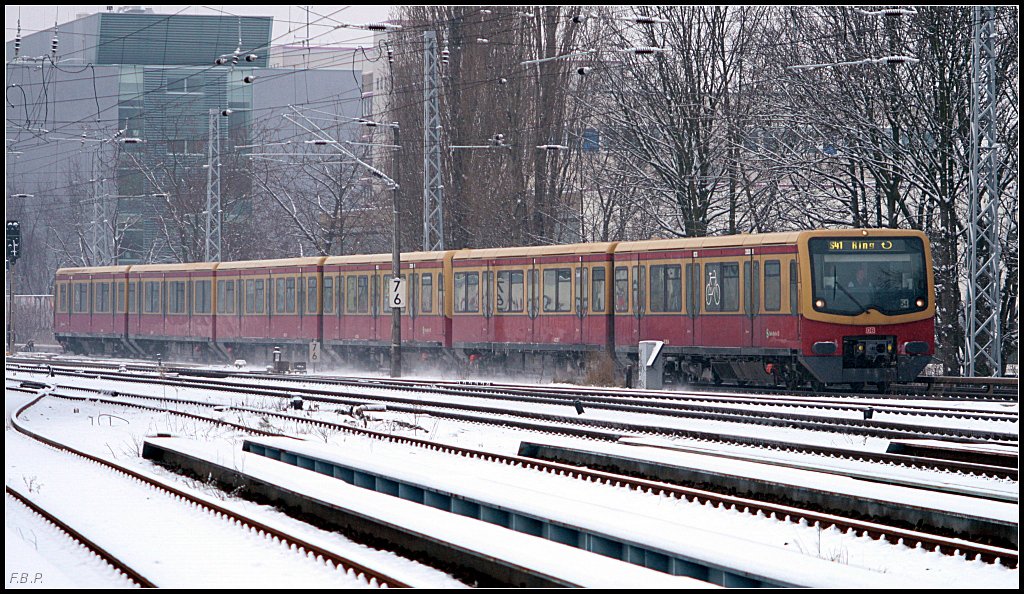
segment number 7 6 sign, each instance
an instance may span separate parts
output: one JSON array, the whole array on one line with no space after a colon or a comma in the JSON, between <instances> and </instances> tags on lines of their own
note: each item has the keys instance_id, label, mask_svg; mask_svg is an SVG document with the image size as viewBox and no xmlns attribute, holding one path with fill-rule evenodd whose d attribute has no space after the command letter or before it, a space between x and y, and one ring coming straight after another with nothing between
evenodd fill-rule
<instances>
[{"instance_id":1,"label":"number 7 6 sign","mask_svg":"<svg viewBox=\"0 0 1024 594\"><path fill-rule=\"evenodd\" d=\"M405 309L407 302L407 295L406 280L402 278L391 278L389 281L389 304L392 309Z\"/></svg>"}]
</instances>

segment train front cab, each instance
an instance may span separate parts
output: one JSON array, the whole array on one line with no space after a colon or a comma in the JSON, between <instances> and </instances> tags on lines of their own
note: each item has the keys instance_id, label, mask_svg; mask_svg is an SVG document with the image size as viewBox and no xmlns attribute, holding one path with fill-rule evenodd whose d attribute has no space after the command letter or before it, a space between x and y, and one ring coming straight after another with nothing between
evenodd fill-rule
<instances>
[{"instance_id":1,"label":"train front cab","mask_svg":"<svg viewBox=\"0 0 1024 594\"><path fill-rule=\"evenodd\" d=\"M801 234L798 247L801 265L801 340L799 360L817 382L825 384L848 384L856 388L870 382L884 389L889 383L911 381L919 375L934 354L934 325L935 307L933 269L929 241L922 232L885 229L858 229L837 231L809 231Z\"/></svg>"}]
</instances>

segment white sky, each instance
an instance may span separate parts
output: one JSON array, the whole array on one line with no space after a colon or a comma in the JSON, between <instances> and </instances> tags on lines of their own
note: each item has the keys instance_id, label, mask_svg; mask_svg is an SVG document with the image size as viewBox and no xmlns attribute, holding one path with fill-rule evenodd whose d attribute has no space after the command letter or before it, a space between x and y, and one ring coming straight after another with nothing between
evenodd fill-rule
<instances>
[{"instance_id":1,"label":"white sky","mask_svg":"<svg viewBox=\"0 0 1024 594\"><path fill-rule=\"evenodd\" d=\"M309 36L314 38L312 45L322 45L340 43L356 45L372 43L372 33L361 30L343 29L331 30L340 22L359 24L387 20L393 6L387 5L352 6L334 5L309 5ZM249 16L273 16L275 22L273 32L274 44L294 43L306 37L306 7L297 5L227 5L207 6L173 5L144 5L158 14L218 14L222 11L231 14ZM12 41L16 36L19 17L23 37L36 31L52 29L55 20L60 24L76 19L78 14L89 14L106 11L108 5L5 5L5 41ZM115 11L122 5L114 5ZM331 17L322 18L316 14Z\"/></svg>"}]
</instances>

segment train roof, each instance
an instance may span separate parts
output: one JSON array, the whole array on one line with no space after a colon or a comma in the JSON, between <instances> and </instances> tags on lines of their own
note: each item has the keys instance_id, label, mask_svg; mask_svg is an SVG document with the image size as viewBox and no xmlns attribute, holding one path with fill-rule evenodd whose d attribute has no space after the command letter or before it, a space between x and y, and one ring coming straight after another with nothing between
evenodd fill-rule
<instances>
[{"instance_id":1,"label":"train roof","mask_svg":"<svg viewBox=\"0 0 1024 594\"><path fill-rule=\"evenodd\" d=\"M657 239L619 243L614 253L624 253L673 250L691 250L713 248L736 247L749 247L765 245L782 245L795 244L803 231L761 234L748 234L721 236L712 236L689 238Z\"/></svg>"},{"instance_id":2,"label":"train roof","mask_svg":"<svg viewBox=\"0 0 1024 594\"><path fill-rule=\"evenodd\" d=\"M267 268L274 268L296 266L318 266L322 265L326 257L322 256L314 257L288 258L281 259L259 260L225 262L221 262L217 269L218 271L244 269Z\"/></svg>"},{"instance_id":3,"label":"train roof","mask_svg":"<svg viewBox=\"0 0 1024 594\"><path fill-rule=\"evenodd\" d=\"M197 263L150 264L144 265L133 265L129 267L132 274L150 272L180 272L203 271L210 271L215 270L218 266L218 262L199 262Z\"/></svg>"},{"instance_id":4,"label":"train roof","mask_svg":"<svg viewBox=\"0 0 1024 594\"><path fill-rule=\"evenodd\" d=\"M81 267L60 268L56 272L56 276L67 275L87 274L104 273L126 273L130 267L126 265L122 265L120 266Z\"/></svg>"},{"instance_id":5,"label":"train roof","mask_svg":"<svg viewBox=\"0 0 1024 594\"><path fill-rule=\"evenodd\" d=\"M331 256L325 259L324 265L368 264L371 263L386 263L390 264L392 257L392 253L380 253L376 254L363 254L339 256ZM401 254L401 263L418 262L425 262L442 261L454 252L448 251L420 251L418 252L405 252Z\"/></svg>"},{"instance_id":6,"label":"train roof","mask_svg":"<svg viewBox=\"0 0 1024 594\"><path fill-rule=\"evenodd\" d=\"M528 257L570 255L611 254L615 249L617 242L603 242L597 243L560 244L554 245L507 248L490 248L461 250L455 254L454 259L459 260L511 257Z\"/></svg>"}]
</instances>

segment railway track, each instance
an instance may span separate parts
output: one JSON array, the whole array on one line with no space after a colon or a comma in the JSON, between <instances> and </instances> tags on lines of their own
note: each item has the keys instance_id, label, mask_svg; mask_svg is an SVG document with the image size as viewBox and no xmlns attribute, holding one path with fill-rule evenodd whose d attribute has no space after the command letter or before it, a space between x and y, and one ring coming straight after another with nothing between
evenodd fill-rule
<instances>
[{"instance_id":1,"label":"railway track","mask_svg":"<svg viewBox=\"0 0 1024 594\"><path fill-rule=\"evenodd\" d=\"M91 372L99 379L141 383L188 386L210 390L233 391L241 387L236 379L261 381L260 387L244 386L253 393L271 395L284 390L307 399L358 397L364 399L372 396L292 385L286 388L272 385L267 381L278 381L286 384L315 383L330 387L353 388L382 388L415 393L417 398L406 398L377 394L372 399L396 406L430 406L433 411L448 409L481 412L494 412L493 407L467 405L445 400L444 396L454 396L568 406L578 405L588 408L648 414L669 417L730 422L789 428L795 428L885 439L945 439L1015 444L1019 439L1016 433L930 425L922 426L866 418L871 415L862 413L864 418L818 416L771 411L758 411L680 402L650 401L626 398L561 395L555 398L537 394L531 389L511 391L471 385L446 386L433 382L403 382L399 385L320 378L313 379L290 376L257 376L224 372L169 372L158 375L131 374L128 370L109 373ZM605 429L649 433L647 426L595 421L579 418L568 421L561 415L538 415L509 409L507 415L537 418L559 419L575 424ZM1014 422L1017 418L1012 414L969 413L990 420ZM428 403L420 396L424 392L440 397ZM665 428L666 435L686 436L677 430ZM62 370L50 368L52 373L69 373ZM956 416L964 416L963 412L952 412Z\"/></svg>"},{"instance_id":2,"label":"railway track","mask_svg":"<svg viewBox=\"0 0 1024 594\"><path fill-rule=\"evenodd\" d=\"M823 393L833 399L870 399L889 398L901 400L945 401L1018 402L1019 378L968 378L949 376L921 376L915 382L896 386L884 394L828 389ZM209 369L197 364L170 364L130 362L120 363L94 359L69 359L63 356L8 357L8 362L32 364L55 364L138 371L152 371L163 369L169 372L215 377L228 373ZM665 396L688 391L688 386L676 386L670 391L651 391L583 386L578 388L560 387L533 387L515 384L487 381L432 381L438 385L461 386L474 386L480 389L530 390L548 393L598 393ZM808 390L794 390L764 386L715 385L704 384L692 387L702 393L750 393L760 395L786 396L798 399L812 398L823 394ZM368 376L351 378L350 381L399 386L406 383L428 383L418 380L388 379ZM346 381L333 376L304 375L311 381ZM256 376L293 377L269 374L264 372L248 372Z\"/></svg>"},{"instance_id":3,"label":"railway track","mask_svg":"<svg viewBox=\"0 0 1024 594\"><path fill-rule=\"evenodd\" d=\"M773 503L733 497L728 495L566 465L515 456L506 456L432 442L415 438L387 434L343 424L311 419L283 413L261 410L251 410L261 415L316 426L339 432L355 434L395 443L449 453L453 455L484 459L508 465L519 465L550 473L566 473L584 480L619 485L632 489L664 494L671 497L695 501L792 522L805 522L825 528L836 526L840 531L867 535L890 542L922 547L945 554L959 554L1013 567L1017 565L1017 551L953 538L840 517L830 514L799 509ZM171 414L183 414L170 409L150 407L125 402L116 404L161 411ZM63 395L58 397L76 400L88 400L92 398ZM201 417L205 421L217 424L227 424L216 419ZM212 408L216 404L195 402ZM135 396L155 400L160 398L149 396ZM242 407L233 407L237 410L247 410Z\"/></svg>"},{"instance_id":4,"label":"railway track","mask_svg":"<svg viewBox=\"0 0 1024 594\"><path fill-rule=\"evenodd\" d=\"M114 570L138 587L149 588L158 587L154 583L132 568L126 563L95 543L84 535L61 520L28 497L9 485L5 485L5 493L40 517L46 522L52 525L65 534L70 539L84 547L102 560Z\"/></svg>"},{"instance_id":5,"label":"railway track","mask_svg":"<svg viewBox=\"0 0 1024 594\"><path fill-rule=\"evenodd\" d=\"M188 377L133 376L125 373L105 374L101 372L94 377L121 382L140 383L192 388L230 394L241 393L289 400L298 395L311 402L334 405L359 406L371 401L385 404L390 411L414 414L426 414L466 422L509 426L549 433L612 441L628 436L665 436L759 447L774 450L947 471L1017 479L1017 469L1005 465L975 464L952 460L940 460L933 457L878 453L802 444L737 435L729 436L716 432L666 427L656 429L646 425L583 419L576 415L548 414L506 409L496 410L494 406L471 405L442 401L426 401L420 397L369 396L365 394L347 394L328 390L268 385L253 386L222 380ZM755 423L789 427L796 425L804 428L838 432L848 425L833 426L827 420L797 425L797 420L769 419L754 417ZM911 431L871 430L874 436L894 438L935 438L933 434L916 433ZM723 420L721 416L674 410L664 412L643 408L644 413ZM628 405L608 404L606 408L614 410L629 410ZM743 416L730 414L725 417L738 423L747 421ZM118 393L140 397L148 397L129 391L131 387ZM1015 441L1016 435L1002 435L1004 442ZM572 406L571 402L560 400L554 404ZM81 374L71 373L64 377L81 378ZM192 404L205 406L209 404L193 400ZM988 439L992 432L986 432L981 435ZM864 420L845 423L866 424ZM64 386L70 389L83 389L77 386ZM956 437L963 439L965 435L958 433ZM55 370L57 376L66 372Z\"/></svg>"},{"instance_id":6,"label":"railway track","mask_svg":"<svg viewBox=\"0 0 1024 594\"><path fill-rule=\"evenodd\" d=\"M25 411L39 403L46 396L39 396L17 410L12 417L12 426L16 431L37 442L108 469L209 513L213 516L238 526L243 530L257 532L269 542L281 542L303 557L310 555L317 556L334 566L351 573L366 586L409 587L406 583L377 570L351 560L325 548L224 506L192 494L163 481L148 476L122 465L87 453L53 439L45 437L26 427L17 420ZM32 391L13 388L17 391L30 392ZM149 586L153 583L145 580Z\"/></svg>"}]
</instances>

